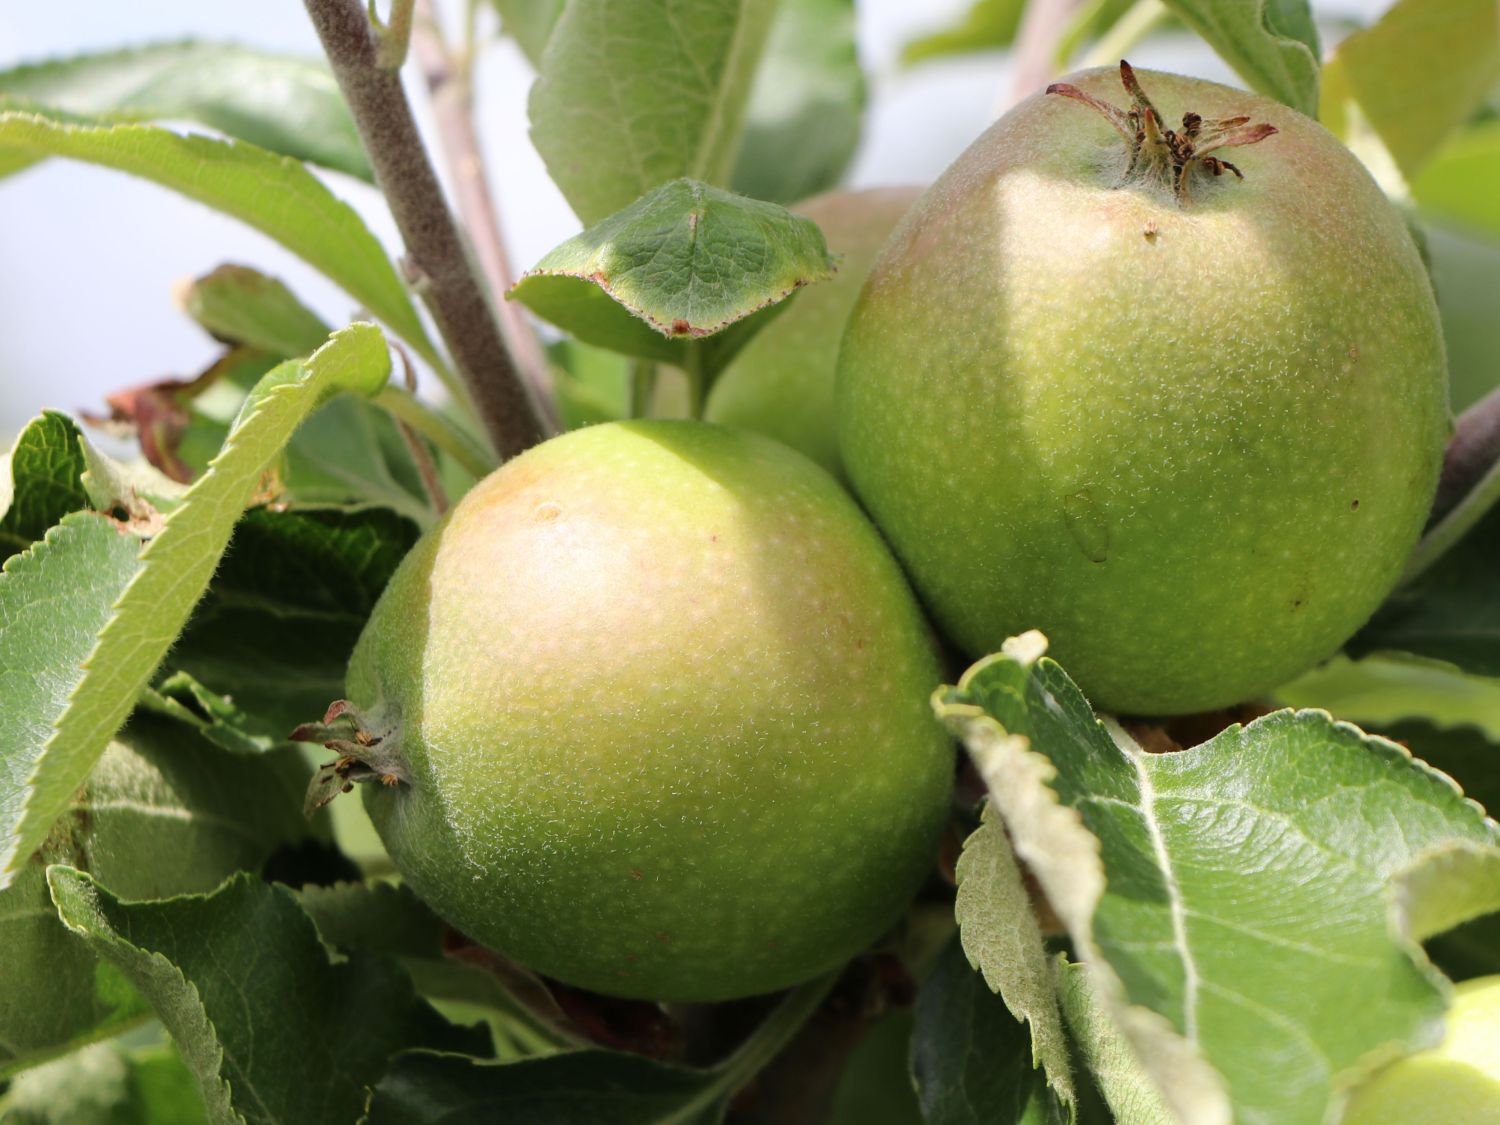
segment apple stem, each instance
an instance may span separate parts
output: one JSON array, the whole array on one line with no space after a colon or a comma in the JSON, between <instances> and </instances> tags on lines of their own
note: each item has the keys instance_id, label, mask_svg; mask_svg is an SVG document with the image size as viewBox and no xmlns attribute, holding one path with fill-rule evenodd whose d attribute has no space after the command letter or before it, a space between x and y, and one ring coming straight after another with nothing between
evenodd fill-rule
<instances>
[{"instance_id":1,"label":"apple stem","mask_svg":"<svg viewBox=\"0 0 1500 1125\"><path fill-rule=\"evenodd\" d=\"M1450 512L1500 460L1500 387L1496 387L1457 418L1453 435L1446 448L1440 479L1432 511L1433 522Z\"/></svg>"},{"instance_id":2,"label":"apple stem","mask_svg":"<svg viewBox=\"0 0 1500 1125\"><path fill-rule=\"evenodd\" d=\"M829 1119L839 1084L850 1056L878 1021L893 1008L911 1005L916 987L902 963L892 956L859 957L846 968L835 986L792 1039L782 1046L740 1098L732 1102L726 1121L734 1125L819 1125Z\"/></svg>"},{"instance_id":3,"label":"apple stem","mask_svg":"<svg viewBox=\"0 0 1500 1125\"><path fill-rule=\"evenodd\" d=\"M655 362L643 359L631 360L630 373L631 395L630 418L644 418L649 416L657 381L658 370Z\"/></svg>"},{"instance_id":4,"label":"apple stem","mask_svg":"<svg viewBox=\"0 0 1500 1125\"><path fill-rule=\"evenodd\" d=\"M697 420L703 419L708 387L708 376L704 359L703 346L700 341L690 340L686 346L686 353L682 367L687 377L689 398L688 409L690 418Z\"/></svg>"},{"instance_id":5,"label":"apple stem","mask_svg":"<svg viewBox=\"0 0 1500 1125\"><path fill-rule=\"evenodd\" d=\"M405 244L410 272L426 280L420 291L488 434L502 458L514 455L544 439L545 426L502 336L493 307L471 263L462 235L447 205L418 130L398 72L381 66L379 33L372 26L360 0L305 0L305 5L359 133L379 185Z\"/></svg>"},{"instance_id":6,"label":"apple stem","mask_svg":"<svg viewBox=\"0 0 1500 1125\"><path fill-rule=\"evenodd\" d=\"M1100 113L1121 135L1127 144L1128 160L1118 186L1147 183L1170 190L1180 205L1190 204L1190 178L1198 168L1217 177L1228 171L1239 179L1245 178L1237 166L1212 154L1219 149L1254 144L1278 132L1272 124L1251 124L1248 115L1208 121L1195 112L1184 113L1180 130L1164 127L1162 116L1150 100L1127 60L1119 61L1121 81L1133 105L1126 111L1069 83L1052 83L1045 91L1079 101Z\"/></svg>"},{"instance_id":7,"label":"apple stem","mask_svg":"<svg viewBox=\"0 0 1500 1125\"><path fill-rule=\"evenodd\" d=\"M440 516L448 510L450 503L433 456L424 440L408 422L398 415L392 414L397 429L407 447L433 511ZM401 361L406 389L410 398L415 401L417 387L414 369L409 354L398 344L393 344L393 349Z\"/></svg>"},{"instance_id":8,"label":"apple stem","mask_svg":"<svg viewBox=\"0 0 1500 1125\"><path fill-rule=\"evenodd\" d=\"M1496 388L1457 418L1453 436L1445 450L1441 473L1426 532L1414 551L1402 580L1403 585L1411 583L1465 537L1490 510L1500 504L1500 388Z\"/></svg>"}]
</instances>

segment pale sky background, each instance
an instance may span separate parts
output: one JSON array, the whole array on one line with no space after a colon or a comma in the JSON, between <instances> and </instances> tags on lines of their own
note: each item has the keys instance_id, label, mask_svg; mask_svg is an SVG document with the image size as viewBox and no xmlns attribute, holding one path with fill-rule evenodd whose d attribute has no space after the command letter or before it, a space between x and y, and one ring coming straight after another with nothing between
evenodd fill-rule
<instances>
[{"instance_id":1,"label":"pale sky background","mask_svg":"<svg viewBox=\"0 0 1500 1125\"><path fill-rule=\"evenodd\" d=\"M210 363L218 347L172 305L172 286L227 261L250 264L281 278L331 323L343 323L353 306L350 298L275 243L237 222L139 179L82 164L54 159L0 182L0 447L42 407L98 410L107 390L157 378L192 375ZM848 178L854 187L931 180L989 124L1009 80L1005 55L996 53L899 69L896 56L905 40L953 20L969 0L859 0L859 39L872 90L865 135ZM86 51L188 37L231 41L270 50L316 55L319 47L300 2L229 4L182 0L117 3L100 0L50 0L46 3L8 3L0 17L0 68ZM487 52L478 74L480 131L496 185L513 260L522 269L578 229L578 223L550 181L526 134L525 98L533 76L528 64L508 41ZM1156 39L1132 51L1132 62L1232 82L1236 79L1208 48L1189 36ZM320 172L336 192L355 206L394 255L400 242L375 190L336 174ZM1374 19L1386 0L1323 0L1314 6L1320 17ZM455 0L438 0L441 9L456 10Z\"/></svg>"}]
</instances>

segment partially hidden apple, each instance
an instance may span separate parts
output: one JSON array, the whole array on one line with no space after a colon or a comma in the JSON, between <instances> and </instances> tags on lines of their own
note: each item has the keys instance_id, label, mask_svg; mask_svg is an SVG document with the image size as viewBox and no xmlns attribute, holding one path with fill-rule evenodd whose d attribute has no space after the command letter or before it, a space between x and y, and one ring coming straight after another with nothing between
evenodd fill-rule
<instances>
[{"instance_id":1,"label":"partially hidden apple","mask_svg":"<svg viewBox=\"0 0 1500 1125\"><path fill-rule=\"evenodd\" d=\"M768 435L807 455L835 475L843 477L834 420L834 376L838 350L846 320L877 255L902 216L922 194L918 186L899 186L825 193L790 207L792 211L818 222L830 250L840 257L834 278L801 291L788 308L757 333L717 378L707 400L705 418Z\"/></svg>"},{"instance_id":2,"label":"partially hidden apple","mask_svg":"<svg viewBox=\"0 0 1500 1125\"><path fill-rule=\"evenodd\" d=\"M1340 1125L1493 1125L1500 1120L1500 975L1466 981L1455 987L1453 1002L1446 1016L1444 1038L1437 1047L1402 1058L1382 1069L1354 1091Z\"/></svg>"},{"instance_id":3,"label":"partially hidden apple","mask_svg":"<svg viewBox=\"0 0 1500 1125\"><path fill-rule=\"evenodd\" d=\"M554 439L514 459L470 491L403 561L376 607L350 661L344 719L357 715L358 735L342 745L351 779L386 781L365 787L368 811L404 879L450 924L524 965L577 987L650 1000L711 1001L776 990L832 969L870 944L899 917L930 867L947 808L954 758L927 702L940 676L918 606L878 534L834 480L802 456L766 438L700 422L659 420L596 425Z\"/></svg>"},{"instance_id":4,"label":"partially hidden apple","mask_svg":"<svg viewBox=\"0 0 1500 1125\"><path fill-rule=\"evenodd\" d=\"M1018 105L980 137L910 211L875 265L847 325L836 382L839 438L847 474L945 635L975 657L1034 627L1096 706L1115 712L1162 714L1205 710L1253 699L1332 654L1369 616L1395 584L1427 516L1449 423L1443 343L1431 286L1403 221L1359 162L1319 124L1278 103L1225 85L1124 66L1082 72Z\"/></svg>"}]
</instances>

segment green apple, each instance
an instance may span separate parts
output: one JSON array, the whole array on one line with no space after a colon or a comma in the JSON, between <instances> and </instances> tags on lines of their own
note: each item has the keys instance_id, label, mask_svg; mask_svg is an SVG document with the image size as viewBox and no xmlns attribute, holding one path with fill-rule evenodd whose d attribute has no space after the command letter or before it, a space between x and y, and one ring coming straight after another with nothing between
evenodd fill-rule
<instances>
[{"instance_id":1,"label":"green apple","mask_svg":"<svg viewBox=\"0 0 1500 1125\"><path fill-rule=\"evenodd\" d=\"M573 985L622 996L685 1001L717 1000L775 990L830 970L874 941L902 912L930 866L946 812L954 759L927 701L940 678L923 620L898 568L876 532L833 479L802 456L766 438L700 422L659 420L596 425L554 439L514 459L477 486L408 554L379 601L351 658L347 686L372 761L389 784L366 787L367 809L402 876L450 924L524 965Z\"/></svg>"},{"instance_id":2,"label":"green apple","mask_svg":"<svg viewBox=\"0 0 1500 1125\"><path fill-rule=\"evenodd\" d=\"M1354 1092L1341 1120L1343 1125L1491 1125L1500 1120L1500 975L1459 983L1446 1019L1444 1037L1437 1047L1410 1055L1380 1070Z\"/></svg>"},{"instance_id":3,"label":"green apple","mask_svg":"<svg viewBox=\"0 0 1500 1125\"><path fill-rule=\"evenodd\" d=\"M821 227L830 250L839 256L838 271L832 280L808 288L749 342L718 377L709 396L705 415L707 419L765 434L797 449L839 477L843 475L834 423L834 376L838 349L845 322L876 256L899 221L921 194L921 188L902 186L826 193L793 206L791 210L814 220Z\"/></svg>"},{"instance_id":4,"label":"green apple","mask_svg":"<svg viewBox=\"0 0 1500 1125\"><path fill-rule=\"evenodd\" d=\"M1096 706L1121 713L1180 713L1231 705L1272 689L1333 653L1376 608L1397 580L1427 516L1448 428L1443 343L1431 287L1404 223L1357 160L1320 125L1269 99L1201 80L1143 71L1129 100L1119 71L1088 70L1016 107L980 137L910 211L874 267L847 325L837 376L841 455L856 492L888 538L941 629L972 656L997 650L1007 637L1036 627Z\"/></svg>"}]
</instances>

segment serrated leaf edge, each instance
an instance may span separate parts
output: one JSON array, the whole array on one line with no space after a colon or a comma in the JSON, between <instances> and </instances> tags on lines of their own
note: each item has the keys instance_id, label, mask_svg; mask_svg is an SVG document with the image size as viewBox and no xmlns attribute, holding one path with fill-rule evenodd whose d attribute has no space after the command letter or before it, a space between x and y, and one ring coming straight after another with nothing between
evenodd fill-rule
<instances>
[{"instance_id":1,"label":"serrated leaf edge","mask_svg":"<svg viewBox=\"0 0 1500 1125\"><path fill-rule=\"evenodd\" d=\"M135 122L115 122L95 116L66 114L33 105L20 108L0 102L0 126L14 119L42 129L67 135L98 134L122 135L132 133L159 136L185 148L217 153L245 154L306 176L304 185L324 195L335 213L347 217L370 242L361 252L372 251L373 258L384 264L389 276L391 301L369 299L379 293L355 292L298 248L283 243L277 234L248 219L205 202L205 206L233 218L272 239L381 316L387 325L442 375L447 371L421 320L409 292L385 250L358 212L346 201L337 196L300 161L240 139L222 139L199 133L180 133L154 125ZM182 189L114 164L69 153L53 153L43 144L9 141L4 147L25 151L41 158L57 157L110 168L152 183L190 199Z\"/></svg>"},{"instance_id":2,"label":"serrated leaf edge","mask_svg":"<svg viewBox=\"0 0 1500 1125\"><path fill-rule=\"evenodd\" d=\"M243 1125L245 1118L234 1110L232 1089L223 1074L224 1048L203 1005L198 988L165 955L133 945L113 930L95 931L85 923L71 916L58 897L59 880L74 881L91 902L96 901L100 885L90 874L66 865L52 864L46 870L48 887L59 917L66 928L92 944L102 944L112 948L126 947L146 957L155 973L175 979L191 998L195 1026L212 1044L214 1072L211 1076L198 1074L184 1051L184 1063L195 1073L208 1110L214 1121L235 1125ZM117 968L139 988L136 971L115 961ZM215 1098L210 1100L210 1085Z\"/></svg>"},{"instance_id":3,"label":"serrated leaf edge","mask_svg":"<svg viewBox=\"0 0 1500 1125\"><path fill-rule=\"evenodd\" d=\"M664 323L651 315L642 308L620 296L615 287L599 270L591 274L576 270L536 268L525 272L505 296L507 300L517 299L527 303L517 292L522 284L531 278L550 277L566 278L594 284L623 309L668 339L696 339L713 335L746 318L786 299L799 289L811 284L830 279L836 271L831 268L825 273L797 277L789 286L774 292L764 300L731 317L706 326L682 320ZM676 327L679 323L688 325L684 330Z\"/></svg>"},{"instance_id":4,"label":"serrated leaf edge","mask_svg":"<svg viewBox=\"0 0 1500 1125\"><path fill-rule=\"evenodd\" d=\"M1033 1010L1030 1004L1005 995L1002 979L962 940L971 914L966 905L965 883L976 860L1004 866L1004 877L1020 898L1025 895L1021 872L1001 821L992 807L986 804L979 827L964 840L955 871L957 885L954 912L960 935L960 947L971 968L979 974L992 993L998 994L1011 1015L1019 1022L1030 1025L1032 1068L1042 1070L1046 1084L1066 1106L1071 1120L1077 1119L1077 1095L1073 1082L1062 1012L1055 989L1047 996L1055 1026L1045 1028L1046 1014ZM1024 941L1039 954L1042 968L1050 974L1050 960L1046 952L1039 922L1034 910L1024 910L1022 924L1030 923ZM1049 1046L1058 1046L1063 1057L1060 1074L1048 1065ZM1044 1036L1050 1038L1054 1033L1057 1037L1055 1044L1044 1043ZM986 856L982 850L986 846L996 854Z\"/></svg>"},{"instance_id":5,"label":"serrated leaf edge","mask_svg":"<svg viewBox=\"0 0 1500 1125\"><path fill-rule=\"evenodd\" d=\"M287 437L316 406L321 395L318 356L330 357L348 341L378 329L367 323L356 323L334 333L326 344L306 360L289 360L265 375L256 389L266 388L263 394L252 393L236 418L222 449L214 456L203 474L163 522L160 532L148 542L139 557L136 571L112 607L110 616L96 636L94 647L81 665L84 673L68 697L68 704L53 721L52 732L28 775L20 815L0 852L0 890L9 885L19 867L18 858L24 859L42 841L54 818L35 812L40 774L81 694L95 685L89 674L94 660L121 618L120 609L149 569L153 552L177 522L197 514L192 495L210 492L218 468L235 450L236 435L243 435L244 428L287 395L304 394L311 400L287 433ZM128 673L139 683L108 710L109 723L94 722L95 728L109 727L103 738L84 738L99 743L88 757L90 769L126 717L198 602L227 544L248 496L241 496L222 543L214 550L214 564L203 574L203 582L169 640L144 671ZM87 770L75 770L79 775L74 788L87 776ZM40 814L46 822L39 830L33 823ZM390 355L382 349L388 367Z\"/></svg>"},{"instance_id":6,"label":"serrated leaf edge","mask_svg":"<svg viewBox=\"0 0 1500 1125\"><path fill-rule=\"evenodd\" d=\"M1093 940L1092 917L1106 887L1100 844L1076 809L1063 805L1050 783L1058 773L1049 757L1031 749L1030 739L1010 732L980 707L956 699L984 669L997 662L1014 661L1028 668L1044 656L1048 642L1040 632L1033 631L1007 641L1000 652L984 658L965 671L956 689L939 688L932 698L936 713L965 746L1006 824L1015 853L1031 869L1084 956L1083 963L1104 1005L1136 1051L1138 1060L1178 1119L1192 1125L1231 1125L1232 1113L1227 1087L1195 1042L1179 1034L1164 1016L1127 1000L1123 985Z\"/></svg>"}]
</instances>

